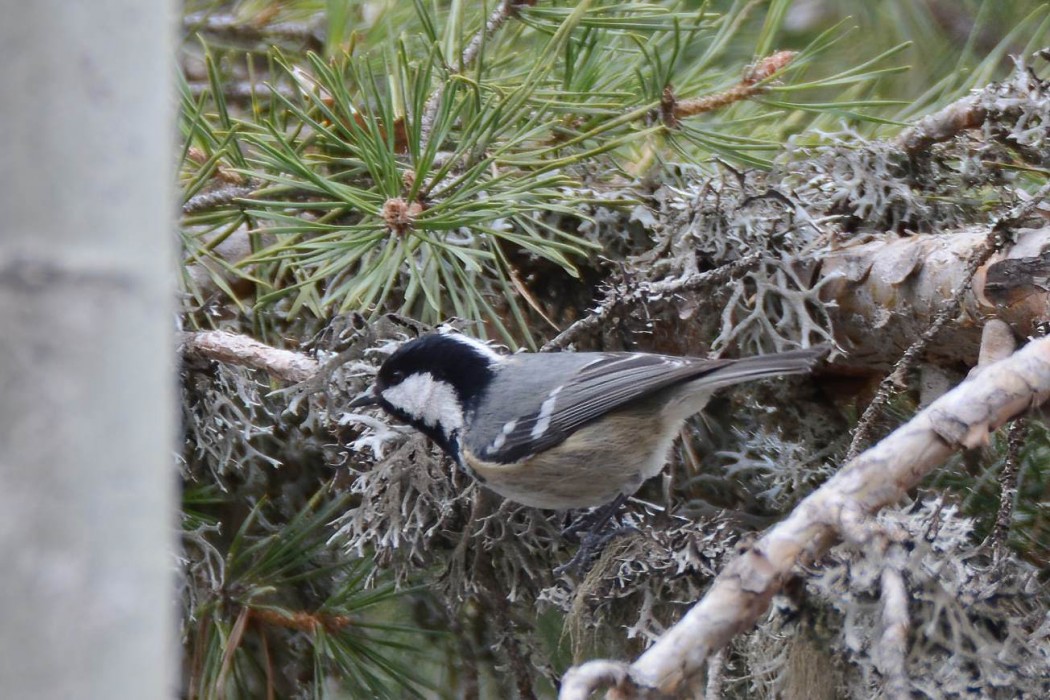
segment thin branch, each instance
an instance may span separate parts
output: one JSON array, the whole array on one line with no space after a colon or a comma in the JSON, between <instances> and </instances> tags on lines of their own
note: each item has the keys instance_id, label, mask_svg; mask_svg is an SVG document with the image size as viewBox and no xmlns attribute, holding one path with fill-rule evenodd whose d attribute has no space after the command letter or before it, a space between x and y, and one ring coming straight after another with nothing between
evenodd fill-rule
<instances>
[{"instance_id":1,"label":"thin branch","mask_svg":"<svg viewBox=\"0 0 1050 700\"><path fill-rule=\"evenodd\" d=\"M906 700L912 697L909 687L907 668L908 635L910 628L910 620L908 610L908 595L900 567L896 564L899 552L888 551L886 554L887 562L881 573L881 585L883 632L879 640L878 652L880 669L886 679L884 689L886 696L895 700ZM899 544L890 547L899 549Z\"/></svg>"},{"instance_id":2,"label":"thin branch","mask_svg":"<svg viewBox=\"0 0 1050 700\"><path fill-rule=\"evenodd\" d=\"M723 696L724 670L724 660L725 654L724 650L720 650L711 657L708 663L707 674L707 679L704 700L722 700Z\"/></svg>"},{"instance_id":3,"label":"thin branch","mask_svg":"<svg viewBox=\"0 0 1050 700\"><path fill-rule=\"evenodd\" d=\"M317 24L298 23L292 22L270 23L263 21L245 21L231 14L210 14L202 12L188 15L183 19L183 30L187 33L201 32L232 41L268 44L278 40L300 43L314 50L323 49L324 42Z\"/></svg>"},{"instance_id":4,"label":"thin branch","mask_svg":"<svg viewBox=\"0 0 1050 700\"><path fill-rule=\"evenodd\" d=\"M792 513L722 571L701 601L628 668L605 661L588 662L574 672L574 678L619 679L622 694L625 683L645 694L656 688L665 693L672 693L703 668L706 660L739 633L751 628L798 565L810 565L837 541L844 517L857 513L870 515L902 498L920 480L958 449L972 448L987 442L991 432L1012 418L1050 398L1050 339L1040 338L1002 362L993 365L951 390L879 443L850 462L820 488L801 502ZM563 687L561 700L581 700L599 686L574 683L571 693Z\"/></svg>"},{"instance_id":5,"label":"thin branch","mask_svg":"<svg viewBox=\"0 0 1050 700\"><path fill-rule=\"evenodd\" d=\"M235 200L249 195L254 191L254 187L248 186L235 186L231 185L212 190L193 196L182 205L182 213L186 215L208 210L229 204Z\"/></svg>"},{"instance_id":6,"label":"thin branch","mask_svg":"<svg viewBox=\"0 0 1050 700\"><path fill-rule=\"evenodd\" d=\"M247 336L221 331L202 331L198 332L184 332L179 336L180 353L187 357L210 360L267 371L271 376L284 381L295 383L307 380L317 372L319 365L317 361L301 353L270 347Z\"/></svg>"},{"instance_id":7,"label":"thin branch","mask_svg":"<svg viewBox=\"0 0 1050 700\"><path fill-rule=\"evenodd\" d=\"M651 299L703 288L708 285L723 284L758 263L763 258L763 253L756 252L712 270L701 273L693 273L680 277L642 285L625 294L608 293L596 309L572 324L543 346L541 350L546 351L565 348L585 333L596 330L604 326L610 317L624 308L640 305Z\"/></svg>"},{"instance_id":8,"label":"thin branch","mask_svg":"<svg viewBox=\"0 0 1050 700\"><path fill-rule=\"evenodd\" d=\"M263 101L268 100L274 95L279 95L289 99L297 98L301 93L287 85L281 84L277 85L252 82L247 80L241 80L222 83L222 94L226 100L238 103L250 103L253 99ZM212 93L213 87L210 82L192 81L187 84L190 95L195 98Z\"/></svg>"},{"instance_id":9,"label":"thin branch","mask_svg":"<svg viewBox=\"0 0 1050 700\"><path fill-rule=\"evenodd\" d=\"M474 560L475 572L486 587L481 591L482 598L493 614L496 627L502 634L502 640L508 661L508 665L513 676L520 700L535 700L536 696L533 686L527 649L523 649L523 635L518 632L518 625L514 619L504 587L496 574L489 556L479 549Z\"/></svg>"},{"instance_id":10,"label":"thin branch","mask_svg":"<svg viewBox=\"0 0 1050 700\"><path fill-rule=\"evenodd\" d=\"M520 0L503 0L497 8L492 12L487 20L483 29L478 31L463 51L461 58L461 67L465 68L473 64L479 54L484 43L491 38L516 11L517 7L535 4L535 0L524 1Z\"/></svg>"},{"instance_id":11,"label":"thin branch","mask_svg":"<svg viewBox=\"0 0 1050 700\"><path fill-rule=\"evenodd\" d=\"M992 545L996 558L1001 557L1006 550L1009 537L1009 531L1013 521L1015 502L1017 496L1020 460L1020 453L1027 435L1028 423L1023 419L1015 422L1009 431L1007 454L999 478L1001 491L999 507L991 536Z\"/></svg>"},{"instance_id":12,"label":"thin branch","mask_svg":"<svg viewBox=\"0 0 1050 700\"><path fill-rule=\"evenodd\" d=\"M536 0L501 0L498 6L490 15L486 21L484 27L478 31L464 49L460 57L460 65L459 70L464 70L471 65L477 58L483 45L498 31L515 12L517 7L534 4ZM436 116L441 103L442 90L439 86L431 94L426 101L420 124L421 130L421 149L425 148L430 138Z\"/></svg>"},{"instance_id":13,"label":"thin branch","mask_svg":"<svg viewBox=\"0 0 1050 700\"><path fill-rule=\"evenodd\" d=\"M1042 166L1046 163L1046 149L1023 143L1014 137L1010 130L1003 129L1001 123L1030 119L1017 100L1018 96L1030 100L1032 95L1043 96L1049 84L1042 80L1019 59L1015 59L1017 68L1012 79L987 85L978 91L947 106L935 113L921 119L895 139L895 144L911 157L927 152L932 145L953 139L964 131L988 125L991 136L1011 148L1027 162Z\"/></svg>"},{"instance_id":14,"label":"thin branch","mask_svg":"<svg viewBox=\"0 0 1050 700\"><path fill-rule=\"evenodd\" d=\"M664 124L671 128L676 127L681 119L717 110L767 92L770 86L767 80L790 64L798 53L793 51L780 51L762 59L748 68L740 82L721 92L692 99L678 100L670 86L665 87L661 100L661 114Z\"/></svg>"},{"instance_id":15,"label":"thin branch","mask_svg":"<svg viewBox=\"0 0 1050 700\"><path fill-rule=\"evenodd\" d=\"M936 112L921 119L912 126L901 133L895 140L900 147L910 155L923 152L935 143L950 140L963 131L981 126L987 117L987 111L982 105L981 95L971 95L951 104Z\"/></svg>"},{"instance_id":16,"label":"thin branch","mask_svg":"<svg viewBox=\"0 0 1050 700\"><path fill-rule=\"evenodd\" d=\"M350 626L358 624L357 620L350 616L316 612L312 613L304 611L288 612L279 611L267 608L245 607L252 620L272 626L312 633L322 629L330 633L341 631Z\"/></svg>"}]
</instances>

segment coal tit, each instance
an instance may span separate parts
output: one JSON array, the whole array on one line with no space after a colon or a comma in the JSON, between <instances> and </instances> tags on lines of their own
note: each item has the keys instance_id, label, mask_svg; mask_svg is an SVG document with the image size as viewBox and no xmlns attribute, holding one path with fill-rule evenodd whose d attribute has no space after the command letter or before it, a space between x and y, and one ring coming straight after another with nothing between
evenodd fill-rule
<instances>
[{"instance_id":1,"label":"coal tit","mask_svg":"<svg viewBox=\"0 0 1050 700\"><path fill-rule=\"evenodd\" d=\"M499 354L482 342L455 333L432 333L403 344L381 365L372 388L351 402L352 407L375 405L427 435L477 480L505 498L525 505L549 509L570 509L601 505L635 492L644 481L662 472L674 439L688 417L699 412L716 389L750 380L808 371L827 348L806 349L739 359L705 359L630 352L580 352Z\"/></svg>"}]
</instances>

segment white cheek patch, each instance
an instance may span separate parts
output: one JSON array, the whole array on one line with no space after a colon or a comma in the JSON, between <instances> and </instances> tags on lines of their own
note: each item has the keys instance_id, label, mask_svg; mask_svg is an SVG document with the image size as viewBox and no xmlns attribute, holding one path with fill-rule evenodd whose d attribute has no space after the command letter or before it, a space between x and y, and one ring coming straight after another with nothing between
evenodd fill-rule
<instances>
[{"instance_id":1,"label":"white cheek patch","mask_svg":"<svg viewBox=\"0 0 1050 700\"><path fill-rule=\"evenodd\" d=\"M393 406L403 411L414 419L432 427L440 427L446 436L463 427L463 412L455 390L450 384L437 380L429 373L410 374L404 381L383 391L381 396Z\"/></svg>"},{"instance_id":2,"label":"white cheek patch","mask_svg":"<svg viewBox=\"0 0 1050 700\"><path fill-rule=\"evenodd\" d=\"M557 396L563 388L563 386L559 386L549 393L547 400L542 403L537 421L531 432L531 439L536 440L545 434L549 427L556 401Z\"/></svg>"}]
</instances>

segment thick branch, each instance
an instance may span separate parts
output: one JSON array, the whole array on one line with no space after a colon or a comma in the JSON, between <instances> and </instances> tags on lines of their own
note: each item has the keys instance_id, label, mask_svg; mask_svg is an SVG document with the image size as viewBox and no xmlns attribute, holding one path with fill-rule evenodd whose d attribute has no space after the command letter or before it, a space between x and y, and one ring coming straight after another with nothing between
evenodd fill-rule
<instances>
[{"instance_id":1,"label":"thick branch","mask_svg":"<svg viewBox=\"0 0 1050 700\"><path fill-rule=\"evenodd\" d=\"M989 229L984 227L936 235L901 237L889 234L876 240L844 247L823 256L818 276L835 278L823 285L821 299L828 303L838 341L850 352L844 363L861 367L875 367L891 365L928 328L942 309L943 300L952 298L967 281L968 264L988 239ZM991 316L1004 320L1022 337L1034 334L1036 326L1046 320L1050 299L1050 228L1019 230L1014 243L976 269L969 289L961 297L959 312L930 342L927 351L935 357L972 363L976 359L983 321Z\"/></svg>"},{"instance_id":2,"label":"thick branch","mask_svg":"<svg viewBox=\"0 0 1050 700\"><path fill-rule=\"evenodd\" d=\"M628 669L631 682L640 689L658 688L661 692L675 692L684 682L702 669L706 660L737 634L751 628L798 564L809 564L829 549L846 524L900 500L910 488L957 449L975 447L987 442L990 432L1020 413L1050 397L1050 338L1034 341L1008 359L995 364L950 391L881 442L851 461L831 480L800 503L790 515L732 563L715 580L705 597ZM561 692L564 700L588 697L574 684L572 693ZM585 664L575 677L587 676ZM607 669L609 661L595 662Z\"/></svg>"}]
</instances>

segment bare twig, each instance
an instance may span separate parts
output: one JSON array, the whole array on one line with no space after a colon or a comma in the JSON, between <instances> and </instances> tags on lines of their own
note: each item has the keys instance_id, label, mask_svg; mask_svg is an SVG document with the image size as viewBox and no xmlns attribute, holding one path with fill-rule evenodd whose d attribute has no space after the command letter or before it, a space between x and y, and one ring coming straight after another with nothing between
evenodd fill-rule
<instances>
[{"instance_id":1,"label":"bare twig","mask_svg":"<svg viewBox=\"0 0 1050 700\"><path fill-rule=\"evenodd\" d=\"M180 335L180 352L189 357L195 357L267 371L273 377L289 382L301 382L313 376L319 367L317 361L301 353L270 347L249 337L222 331L202 331L200 332L185 332Z\"/></svg>"},{"instance_id":2,"label":"bare twig","mask_svg":"<svg viewBox=\"0 0 1050 700\"><path fill-rule=\"evenodd\" d=\"M999 507L991 536L994 554L998 558L1005 552L1013 517L1017 493L1020 462L1020 453L1027 435L1028 424L1026 420L1020 419L1012 425L1008 435L1008 443L1007 454L999 478L1001 491Z\"/></svg>"},{"instance_id":3,"label":"bare twig","mask_svg":"<svg viewBox=\"0 0 1050 700\"><path fill-rule=\"evenodd\" d=\"M886 696L895 700L906 700L912 697L909 687L907 672L907 645L910 622L908 610L908 596L901 570L897 562L900 558L899 553L899 545L891 545L891 550L886 553L886 563L881 573L882 616L884 629L879 641L878 653L881 670L885 679L884 691Z\"/></svg>"},{"instance_id":4,"label":"bare twig","mask_svg":"<svg viewBox=\"0 0 1050 700\"><path fill-rule=\"evenodd\" d=\"M806 499L785 519L722 571L702 600L626 670L607 661L589 662L574 672L573 679L589 678L596 683L610 679L646 692L654 688L666 693L673 692L702 669L707 659L739 633L752 627L798 564L811 564L836 541L844 514L852 513L872 514L903 497L907 491L956 450L986 443L992 430L1050 396L1050 339L1037 339L1011 357L992 366L953 389L879 443L847 464L842 470ZM575 683L573 694L562 693L562 698L586 698L586 689Z\"/></svg>"},{"instance_id":5,"label":"bare twig","mask_svg":"<svg viewBox=\"0 0 1050 700\"><path fill-rule=\"evenodd\" d=\"M723 694L724 670L724 650L721 650L712 655L708 663L707 674L707 679L704 700L722 700Z\"/></svg>"}]
</instances>

